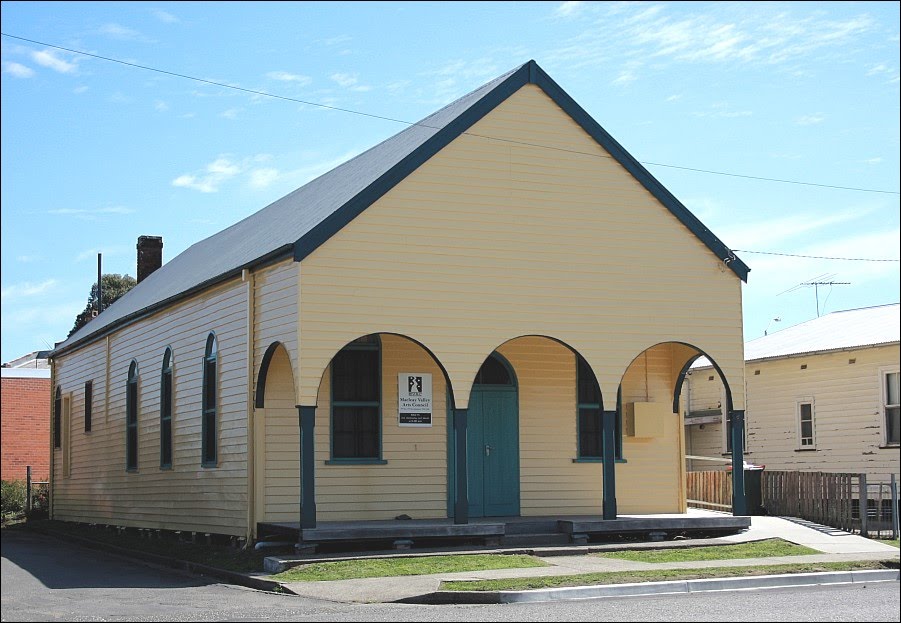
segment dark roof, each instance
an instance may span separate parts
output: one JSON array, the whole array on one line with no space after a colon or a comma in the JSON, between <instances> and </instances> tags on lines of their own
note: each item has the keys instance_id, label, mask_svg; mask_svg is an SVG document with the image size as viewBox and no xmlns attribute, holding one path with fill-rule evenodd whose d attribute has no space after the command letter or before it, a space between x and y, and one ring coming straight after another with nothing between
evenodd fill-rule
<instances>
[{"instance_id":1,"label":"dark roof","mask_svg":"<svg viewBox=\"0 0 901 623\"><path fill-rule=\"evenodd\" d=\"M523 86L530 83L540 87L566 112L743 280L747 279L748 267L596 122L533 61L529 62L498 77L384 141L230 227L193 245L157 270L55 349L54 354L59 354L216 283L237 275L244 269L292 256L298 261L302 260L413 171Z\"/></svg>"}]
</instances>

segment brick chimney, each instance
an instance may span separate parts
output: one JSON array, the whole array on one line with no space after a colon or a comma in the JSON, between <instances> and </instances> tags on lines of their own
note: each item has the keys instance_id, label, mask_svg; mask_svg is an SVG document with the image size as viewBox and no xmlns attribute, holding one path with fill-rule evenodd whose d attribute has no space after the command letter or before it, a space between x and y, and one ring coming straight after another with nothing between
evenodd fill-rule
<instances>
[{"instance_id":1,"label":"brick chimney","mask_svg":"<svg viewBox=\"0 0 901 623\"><path fill-rule=\"evenodd\" d=\"M139 236L137 243L137 282L139 283L156 270L162 266L162 254L163 244L162 237L158 236Z\"/></svg>"}]
</instances>

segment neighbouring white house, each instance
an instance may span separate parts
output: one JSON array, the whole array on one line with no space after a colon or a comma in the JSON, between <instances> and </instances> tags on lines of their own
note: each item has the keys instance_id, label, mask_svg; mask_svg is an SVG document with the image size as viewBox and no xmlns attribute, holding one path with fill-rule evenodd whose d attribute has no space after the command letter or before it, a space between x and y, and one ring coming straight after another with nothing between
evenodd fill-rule
<instances>
[{"instance_id":1,"label":"neighbouring white house","mask_svg":"<svg viewBox=\"0 0 901 623\"><path fill-rule=\"evenodd\" d=\"M883 482L899 472L899 351L899 303L834 312L745 343L746 373L746 461L773 470L866 473L870 482ZM689 458L688 470L725 469L732 445L723 413L723 386L711 363L699 358L686 377L680 400L686 427L686 455L725 459L722 463Z\"/></svg>"}]
</instances>

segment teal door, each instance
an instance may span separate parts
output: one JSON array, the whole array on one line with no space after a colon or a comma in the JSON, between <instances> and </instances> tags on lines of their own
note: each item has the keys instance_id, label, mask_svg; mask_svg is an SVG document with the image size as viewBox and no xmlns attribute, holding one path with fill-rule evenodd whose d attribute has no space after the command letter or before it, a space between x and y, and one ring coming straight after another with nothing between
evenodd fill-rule
<instances>
[{"instance_id":1,"label":"teal door","mask_svg":"<svg viewBox=\"0 0 901 623\"><path fill-rule=\"evenodd\" d=\"M467 434L467 453L469 512L471 517L502 516L517 516L520 511L518 409L518 394L514 376L507 365L500 360L499 356L492 355L482 367L474 385L469 402Z\"/></svg>"}]
</instances>

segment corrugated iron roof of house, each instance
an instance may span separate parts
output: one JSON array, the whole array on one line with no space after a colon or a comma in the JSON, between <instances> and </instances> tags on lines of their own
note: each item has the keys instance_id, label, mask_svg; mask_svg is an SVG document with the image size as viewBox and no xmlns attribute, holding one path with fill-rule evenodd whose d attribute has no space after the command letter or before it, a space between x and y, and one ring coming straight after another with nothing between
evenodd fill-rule
<instances>
[{"instance_id":1,"label":"corrugated iron roof of house","mask_svg":"<svg viewBox=\"0 0 901 623\"><path fill-rule=\"evenodd\" d=\"M810 353L817 353L897 343L901 342L901 305L895 303L884 305L837 311L750 341L745 343L745 362L785 357ZM710 361L705 357L701 357L692 365L691 369L710 367Z\"/></svg>"},{"instance_id":2,"label":"corrugated iron roof of house","mask_svg":"<svg viewBox=\"0 0 901 623\"><path fill-rule=\"evenodd\" d=\"M49 351L34 351L15 359L5 363L2 366L3 369L50 369L49 357Z\"/></svg>"}]
</instances>

